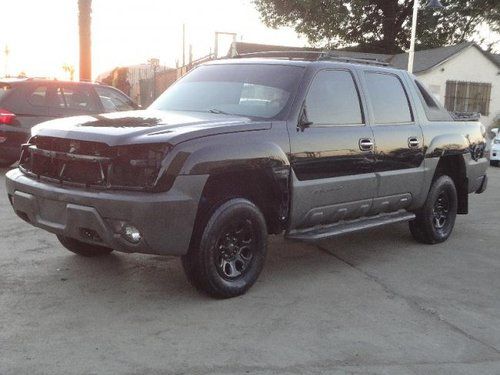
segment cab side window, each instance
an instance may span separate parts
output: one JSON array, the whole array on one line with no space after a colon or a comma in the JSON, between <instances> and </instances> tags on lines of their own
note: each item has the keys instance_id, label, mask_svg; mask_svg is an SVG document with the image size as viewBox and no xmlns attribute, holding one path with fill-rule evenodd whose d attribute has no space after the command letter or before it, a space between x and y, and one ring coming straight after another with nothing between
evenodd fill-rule
<instances>
[{"instance_id":1,"label":"cab side window","mask_svg":"<svg viewBox=\"0 0 500 375\"><path fill-rule=\"evenodd\" d=\"M414 121L406 92L400 80L396 75L383 73L367 72L365 76L367 85L368 94L373 110L376 124L387 124L408 123Z\"/></svg>"},{"instance_id":2,"label":"cab side window","mask_svg":"<svg viewBox=\"0 0 500 375\"><path fill-rule=\"evenodd\" d=\"M340 70L325 70L319 72L314 79L310 87L306 100L306 105L307 119L315 125L360 125L364 123L359 95L354 81L352 76L348 71Z\"/></svg>"}]
</instances>

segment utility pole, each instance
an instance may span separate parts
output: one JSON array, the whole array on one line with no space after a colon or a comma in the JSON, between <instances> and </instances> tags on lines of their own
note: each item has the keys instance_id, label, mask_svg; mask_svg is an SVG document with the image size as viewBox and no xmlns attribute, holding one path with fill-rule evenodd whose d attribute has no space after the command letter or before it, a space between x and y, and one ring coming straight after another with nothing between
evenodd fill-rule
<instances>
[{"instance_id":1,"label":"utility pole","mask_svg":"<svg viewBox=\"0 0 500 375\"><path fill-rule=\"evenodd\" d=\"M152 67L153 73L152 95L152 99L155 100L156 98L156 77L157 69L159 65L159 59L157 58L150 58L148 61L149 65Z\"/></svg>"},{"instance_id":2,"label":"utility pole","mask_svg":"<svg viewBox=\"0 0 500 375\"><path fill-rule=\"evenodd\" d=\"M186 53L185 49L186 45L186 31L185 24L183 24L182 31L182 66L184 67L186 64Z\"/></svg>"},{"instance_id":3,"label":"utility pole","mask_svg":"<svg viewBox=\"0 0 500 375\"><path fill-rule=\"evenodd\" d=\"M416 33L417 20L419 4L419 0L414 0L414 5L413 9L412 22L411 37L409 54L408 67L408 72L413 74L414 56L415 51Z\"/></svg>"},{"instance_id":4,"label":"utility pole","mask_svg":"<svg viewBox=\"0 0 500 375\"><path fill-rule=\"evenodd\" d=\"M419 0L414 0L413 13L412 18L412 22L411 37L409 54L408 65L408 72L413 73L415 51L416 35L417 22L419 6ZM444 8L444 7L439 0L429 0L425 7L429 9L440 9Z\"/></svg>"},{"instance_id":5,"label":"utility pole","mask_svg":"<svg viewBox=\"0 0 500 375\"><path fill-rule=\"evenodd\" d=\"M92 79L91 58L91 10L92 0L78 0L79 16L79 32L80 54L80 60L79 75L80 81L89 81Z\"/></svg>"}]
</instances>

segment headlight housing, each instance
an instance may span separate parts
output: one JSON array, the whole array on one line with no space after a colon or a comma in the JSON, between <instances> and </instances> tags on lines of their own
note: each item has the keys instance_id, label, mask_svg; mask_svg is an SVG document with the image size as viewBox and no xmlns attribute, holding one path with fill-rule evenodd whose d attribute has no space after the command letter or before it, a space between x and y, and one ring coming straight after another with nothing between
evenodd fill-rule
<instances>
[{"instance_id":1,"label":"headlight housing","mask_svg":"<svg viewBox=\"0 0 500 375\"><path fill-rule=\"evenodd\" d=\"M109 181L111 185L123 187L138 186L142 186L148 188L153 188L159 172L162 161L169 150L169 146L164 144L138 144L136 145L129 145L116 147L116 155L113 159L111 173L109 177Z\"/></svg>"},{"instance_id":2,"label":"headlight housing","mask_svg":"<svg viewBox=\"0 0 500 375\"><path fill-rule=\"evenodd\" d=\"M80 186L110 189L143 190L154 191L158 190L156 183L163 160L171 146L164 143L150 143L111 147L104 143L40 136L35 136L30 139L29 143L22 146L22 152L20 162L22 172L63 184L70 184Z\"/></svg>"}]
</instances>

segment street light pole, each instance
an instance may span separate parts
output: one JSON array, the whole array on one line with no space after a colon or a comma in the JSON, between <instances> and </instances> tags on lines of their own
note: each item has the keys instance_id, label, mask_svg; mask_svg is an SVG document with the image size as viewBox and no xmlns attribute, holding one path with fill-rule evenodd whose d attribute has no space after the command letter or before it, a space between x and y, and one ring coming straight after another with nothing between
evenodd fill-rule
<instances>
[{"instance_id":1,"label":"street light pole","mask_svg":"<svg viewBox=\"0 0 500 375\"><path fill-rule=\"evenodd\" d=\"M408 72L413 73L415 51L416 35L417 22L419 6L419 0L414 0L412 22L411 37L409 54L408 65ZM444 8L444 7L439 0L429 0L425 7L431 9L440 9Z\"/></svg>"},{"instance_id":2,"label":"street light pole","mask_svg":"<svg viewBox=\"0 0 500 375\"><path fill-rule=\"evenodd\" d=\"M408 71L409 73L413 73L414 58L415 50L416 32L418 13L419 4L419 0L414 0L413 12L412 21L411 37L408 64Z\"/></svg>"}]
</instances>

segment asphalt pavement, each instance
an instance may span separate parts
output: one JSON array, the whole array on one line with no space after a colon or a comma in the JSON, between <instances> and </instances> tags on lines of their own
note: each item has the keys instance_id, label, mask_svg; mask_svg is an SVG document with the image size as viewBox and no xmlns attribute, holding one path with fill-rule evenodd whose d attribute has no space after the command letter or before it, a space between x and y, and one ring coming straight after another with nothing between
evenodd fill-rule
<instances>
[{"instance_id":1,"label":"asphalt pavement","mask_svg":"<svg viewBox=\"0 0 500 375\"><path fill-rule=\"evenodd\" d=\"M0 374L372 374L424 374L475 375L500 374L500 168L489 168L490 181L487 193L470 196L470 215L458 217L454 233L446 243L432 246L418 244L411 238L406 224L393 225L326 241L317 246L291 242L275 236L269 239L269 254L262 276L246 295L228 300L214 300L199 294L187 283L178 258L114 253L108 257L89 259L76 256L64 249L53 235L24 223L12 212L5 193L3 169L0 173Z\"/></svg>"}]
</instances>

